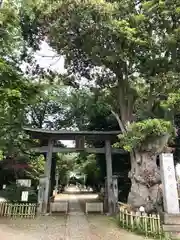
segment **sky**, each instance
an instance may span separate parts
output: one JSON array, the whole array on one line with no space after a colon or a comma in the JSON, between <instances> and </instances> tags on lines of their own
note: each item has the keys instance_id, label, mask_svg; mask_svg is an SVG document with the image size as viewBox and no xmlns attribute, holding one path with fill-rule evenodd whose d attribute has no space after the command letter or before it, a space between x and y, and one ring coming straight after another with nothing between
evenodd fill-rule
<instances>
[{"instance_id":1,"label":"sky","mask_svg":"<svg viewBox=\"0 0 180 240\"><path fill-rule=\"evenodd\" d=\"M35 55L35 58L37 62L41 67L45 68L49 68L63 74L64 73L66 73L66 71L64 67L64 60L63 56L57 56L57 55L53 50L47 43L43 41L41 45L41 47L40 51L37 51Z\"/></svg>"}]
</instances>

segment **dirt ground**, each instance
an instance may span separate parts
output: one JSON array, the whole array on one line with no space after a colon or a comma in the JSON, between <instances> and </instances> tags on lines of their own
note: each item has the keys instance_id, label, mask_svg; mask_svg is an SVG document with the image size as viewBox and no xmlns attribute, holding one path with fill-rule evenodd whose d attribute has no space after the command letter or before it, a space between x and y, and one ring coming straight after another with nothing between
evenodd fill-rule
<instances>
[{"instance_id":1,"label":"dirt ground","mask_svg":"<svg viewBox=\"0 0 180 240\"><path fill-rule=\"evenodd\" d=\"M64 216L59 216L55 217L49 216L44 216L34 219L18 219L6 220L5 218L4 222L1 218L0 229L0 239L5 240L62 240L66 239L66 217Z\"/></svg>"},{"instance_id":2,"label":"dirt ground","mask_svg":"<svg viewBox=\"0 0 180 240\"><path fill-rule=\"evenodd\" d=\"M26 219L6 220L0 222L0 239L5 240L71 240L66 237L67 232L66 217L62 216L58 216L54 217L50 216L44 216L39 218L30 220ZM141 240L146 238L144 237L135 235L124 230L119 228L116 223L115 220L110 218L106 216L96 215L87 215L87 219L89 226L90 234L89 239L94 240ZM83 239L84 240L88 239L85 235Z\"/></svg>"}]
</instances>

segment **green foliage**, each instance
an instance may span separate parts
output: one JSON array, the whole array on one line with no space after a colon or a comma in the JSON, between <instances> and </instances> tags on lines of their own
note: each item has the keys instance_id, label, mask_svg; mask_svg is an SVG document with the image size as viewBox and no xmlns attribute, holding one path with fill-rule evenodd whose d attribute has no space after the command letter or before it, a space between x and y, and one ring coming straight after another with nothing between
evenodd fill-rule
<instances>
[{"instance_id":1,"label":"green foliage","mask_svg":"<svg viewBox=\"0 0 180 240\"><path fill-rule=\"evenodd\" d=\"M174 93L170 93L168 96L167 100L162 101L161 104L162 107L170 111L173 111L174 115L176 111L176 114L178 114L180 110L180 92L178 91Z\"/></svg>"},{"instance_id":2,"label":"green foliage","mask_svg":"<svg viewBox=\"0 0 180 240\"><path fill-rule=\"evenodd\" d=\"M87 157L87 161L85 161L82 167L83 168L82 172L85 174L87 174L87 178L91 179L89 178L91 178L92 181L93 179L95 184L98 179L100 172L99 174L99 169L97 165L96 158L96 156L92 154L90 155Z\"/></svg>"},{"instance_id":3,"label":"green foliage","mask_svg":"<svg viewBox=\"0 0 180 240\"><path fill-rule=\"evenodd\" d=\"M70 103L68 100L68 89L64 86L60 84L59 85L55 84L51 85L46 83L43 87L45 91L40 93L37 97L35 104L33 104L29 105L26 109L27 115L27 123L31 126L39 128L45 127L47 128L48 127L57 129L63 125L64 127L67 123L68 125L67 113L69 113L67 106L68 108Z\"/></svg>"},{"instance_id":4,"label":"green foliage","mask_svg":"<svg viewBox=\"0 0 180 240\"><path fill-rule=\"evenodd\" d=\"M86 176L86 184L94 188L96 188L98 184L99 184L101 179L100 178L100 169L98 165L97 166L96 156L93 154L89 155L83 154L85 155L79 154L77 157L76 162L76 166L75 168L77 172L81 173L81 174Z\"/></svg>"},{"instance_id":5,"label":"green foliage","mask_svg":"<svg viewBox=\"0 0 180 240\"><path fill-rule=\"evenodd\" d=\"M93 93L95 92L90 92L90 90L85 88L79 90L75 89L71 89L69 96L65 99L67 99L67 103L68 111L64 112L64 115L66 120L69 124L69 126L72 126L81 130L85 130L90 125L89 121L90 117L95 118L96 118L98 114L102 114L105 115L109 110L106 104L106 103L102 101L104 100L98 99L99 92Z\"/></svg>"},{"instance_id":6,"label":"green foliage","mask_svg":"<svg viewBox=\"0 0 180 240\"><path fill-rule=\"evenodd\" d=\"M40 156L35 155L31 155L27 162L28 162L29 167L26 171L26 176L32 179L37 181L38 182L40 176L44 174L45 163L45 159L43 155L38 155Z\"/></svg>"},{"instance_id":7,"label":"green foliage","mask_svg":"<svg viewBox=\"0 0 180 240\"><path fill-rule=\"evenodd\" d=\"M122 147L127 151L131 151L134 149L138 149L140 150L142 146L145 146L154 141L159 137L159 138L164 136L168 134L170 135L171 134L173 130L171 122L160 119L148 119L140 122L134 123L133 123L129 125L126 133L119 135L119 138L120 142L113 145L116 147Z\"/></svg>"},{"instance_id":8,"label":"green foliage","mask_svg":"<svg viewBox=\"0 0 180 240\"><path fill-rule=\"evenodd\" d=\"M58 154L56 157L56 168L59 174L59 180L60 184L65 184L63 185L67 184L70 172L73 171L75 163L76 155L77 154Z\"/></svg>"},{"instance_id":9,"label":"green foliage","mask_svg":"<svg viewBox=\"0 0 180 240\"><path fill-rule=\"evenodd\" d=\"M22 125L24 124L24 120L25 110L29 105L34 103L37 95L40 91L40 87L39 84L33 82L32 78L28 78L23 72L20 66L23 62L21 56L25 50L25 43L22 37L21 33L18 4L18 1L7 1L3 4L3 8L1 8L0 19L1 24L0 29L1 34L0 39L1 44L0 57L0 130L0 148L7 154L11 155L15 151L22 145L22 141L25 136L22 132Z\"/></svg>"}]
</instances>

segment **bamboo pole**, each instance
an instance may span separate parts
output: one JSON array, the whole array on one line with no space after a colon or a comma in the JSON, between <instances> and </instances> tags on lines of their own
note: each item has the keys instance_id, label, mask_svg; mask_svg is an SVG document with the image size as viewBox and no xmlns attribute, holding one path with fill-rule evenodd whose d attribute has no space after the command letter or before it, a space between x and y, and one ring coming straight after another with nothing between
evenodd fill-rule
<instances>
[{"instance_id":1,"label":"bamboo pole","mask_svg":"<svg viewBox=\"0 0 180 240\"><path fill-rule=\"evenodd\" d=\"M130 215L130 222L131 230L134 230L134 225L133 216L133 212L131 210Z\"/></svg>"},{"instance_id":2,"label":"bamboo pole","mask_svg":"<svg viewBox=\"0 0 180 240\"><path fill-rule=\"evenodd\" d=\"M147 238L148 232L148 220L149 220L147 215L145 212L144 217L144 227L145 235Z\"/></svg>"}]
</instances>

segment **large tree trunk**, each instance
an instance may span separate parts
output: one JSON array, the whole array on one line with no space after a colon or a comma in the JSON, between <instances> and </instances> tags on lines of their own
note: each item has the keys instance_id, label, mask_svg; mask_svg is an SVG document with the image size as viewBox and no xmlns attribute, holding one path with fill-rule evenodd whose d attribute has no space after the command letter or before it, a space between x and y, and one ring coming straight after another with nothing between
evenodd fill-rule
<instances>
[{"instance_id":1,"label":"large tree trunk","mask_svg":"<svg viewBox=\"0 0 180 240\"><path fill-rule=\"evenodd\" d=\"M157 210L157 206L159 206L162 204L161 201L162 200L159 196L159 186L161 182L160 171L159 167L157 165L156 161L157 155L154 154L154 155L150 152L136 152L133 154L131 154L131 171L129 174L130 180L131 178L131 183L132 183L130 192L128 198L128 203L135 209L139 208L140 206L144 206L146 211L147 212L151 212Z\"/></svg>"},{"instance_id":2,"label":"large tree trunk","mask_svg":"<svg viewBox=\"0 0 180 240\"><path fill-rule=\"evenodd\" d=\"M157 156L162 152L166 151L165 148L169 138L169 134L156 138L152 142L141 147L142 151L140 152L133 151L131 154L131 170L129 174L129 179L130 177L132 183L130 192L128 198L128 203L133 207L137 209L141 206L144 206L147 213L158 211L161 212L162 210L162 192L160 188L161 181L160 170L157 164Z\"/></svg>"}]
</instances>

